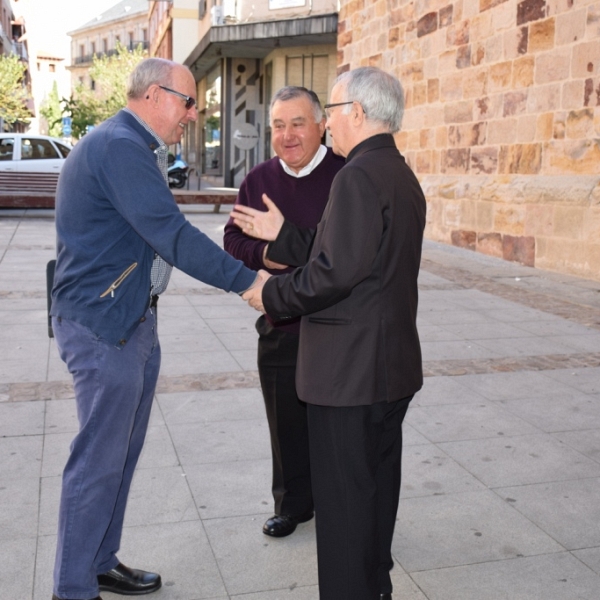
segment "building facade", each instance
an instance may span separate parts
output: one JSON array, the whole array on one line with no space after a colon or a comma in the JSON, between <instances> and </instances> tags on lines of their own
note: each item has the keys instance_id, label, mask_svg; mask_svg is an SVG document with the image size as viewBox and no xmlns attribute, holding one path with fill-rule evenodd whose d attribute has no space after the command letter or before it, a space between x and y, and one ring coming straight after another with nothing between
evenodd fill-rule
<instances>
[{"instance_id":1,"label":"building facade","mask_svg":"<svg viewBox=\"0 0 600 600\"><path fill-rule=\"evenodd\" d=\"M120 44L131 50L141 45L144 49L149 49L148 22L148 0L123 0L74 31L67 32L71 39L71 82L73 87L79 84L94 89L96 83L90 78L89 70L93 63L93 56L109 56L116 53L117 46Z\"/></svg>"},{"instance_id":2,"label":"building facade","mask_svg":"<svg viewBox=\"0 0 600 600\"><path fill-rule=\"evenodd\" d=\"M588 0L469 0L386 1L342 0L338 42L340 71L364 65L376 65L397 75L404 85L407 103L402 132L397 137L397 143L421 181L428 201L427 237L533 266L600 280L600 2Z\"/></svg>"},{"instance_id":3,"label":"building facade","mask_svg":"<svg viewBox=\"0 0 600 600\"><path fill-rule=\"evenodd\" d=\"M29 97L31 94L31 80L29 64L29 60L28 45L26 33L25 20L21 17L16 18L10 0L0 0L0 55L16 55L26 68L22 84L27 90ZM16 122L11 124L5 123L0 115L0 132L7 131L23 132L28 128L28 123ZM30 97L27 101L27 107L33 118L35 113L34 108L33 101Z\"/></svg>"},{"instance_id":4,"label":"building facade","mask_svg":"<svg viewBox=\"0 0 600 600\"><path fill-rule=\"evenodd\" d=\"M336 73L337 59L337 2L330 0L273 0L257 3L241 0L218 3L208 0L199 2L197 43L184 63L191 68L198 83L199 117L192 140L196 168L215 183L237 188L250 168L271 156L268 108L273 94L283 85L302 85L314 90L324 102Z\"/></svg>"}]
</instances>

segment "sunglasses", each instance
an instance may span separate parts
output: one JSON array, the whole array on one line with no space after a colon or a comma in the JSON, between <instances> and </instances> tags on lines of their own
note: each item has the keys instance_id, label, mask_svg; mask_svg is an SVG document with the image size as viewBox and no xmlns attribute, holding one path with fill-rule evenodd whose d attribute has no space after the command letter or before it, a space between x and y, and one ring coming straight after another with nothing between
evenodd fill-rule
<instances>
[{"instance_id":1,"label":"sunglasses","mask_svg":"<svg viewBox=\"0 0 600 600\"><path fill-rule=\"evenodd\" d=\"M185 100L185 107L187 111L196 105L196 100L189 96L183 94L167 87L161 85L157 86L167 92L177 96Z\"/></svg>"}]
</instances>

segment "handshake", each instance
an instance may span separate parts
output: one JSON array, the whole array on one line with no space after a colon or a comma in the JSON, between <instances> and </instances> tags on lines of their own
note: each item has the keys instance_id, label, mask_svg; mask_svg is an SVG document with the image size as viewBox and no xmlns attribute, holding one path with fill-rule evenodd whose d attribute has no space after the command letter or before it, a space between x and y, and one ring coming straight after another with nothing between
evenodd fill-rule
<instances>
[{"instance_id":1,"label":"handshake","mask_svg":"<svg viewBox=\"0 0 600 600\"><path fill-rule=\"evenodd\" d=\"M266 271L262 269L258 271L257 276L252 286L245 291L241 296L246 301L255 309L265 314L265 311L262 299L262 292L265 282L272 276Z\"/></svg>"}]
</instances>

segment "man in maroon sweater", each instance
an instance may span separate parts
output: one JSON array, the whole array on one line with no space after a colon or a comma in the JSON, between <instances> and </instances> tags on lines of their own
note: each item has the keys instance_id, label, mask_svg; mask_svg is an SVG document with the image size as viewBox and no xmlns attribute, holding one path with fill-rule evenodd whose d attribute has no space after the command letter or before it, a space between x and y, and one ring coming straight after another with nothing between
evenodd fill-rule
<instances>
[{"instance_id":1,"label":"man in maroon sweater","mask_svg":"<svg viewBox=\"0 0 600 600\"><path fill-rule=\"evenodd\" d=\"M276 92L270 106L270 119L272 130L272 146L277 156L260 164L250 171L242 183L235 203L266 211L265 203L274 200L286 220L302 228L316 228L327 202L332 181L344 164L344 160L320 143L326 128L321 106L315 93L303 87L287 86ZM275 514L263 525L263 533L276 537L286 536L294 532L298 523L306 522L314 516L310 474L306 405L298 399L295 385L300 319L286 320L284 324L274 322L264 314L257 320L256 327L259 334L258 349L258 367L270 431L273 466L272 490L275 503ZM300 265L281 265L266 258L268 243L245 235L230 219L225 228L224 249L252 269L266 269L272 274L285 273Z\"/></svg>"}]
</instances>

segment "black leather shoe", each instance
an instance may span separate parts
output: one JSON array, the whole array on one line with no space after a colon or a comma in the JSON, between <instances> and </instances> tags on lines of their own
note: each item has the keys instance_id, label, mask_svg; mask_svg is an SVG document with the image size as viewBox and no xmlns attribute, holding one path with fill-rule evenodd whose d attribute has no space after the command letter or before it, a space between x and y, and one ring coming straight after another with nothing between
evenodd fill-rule
<instances>
[{"instance_id":1,"label":"black leather shoe","mask_svg":"<svg viewBox=\"0 0 600 600\"><path fill-rule=\"evenodd\" d=\"M299 516L283 515L275 515L266 521L263 527L263 533L273 537L284 537L293 533L299 523L303 523L311 520L314 516L314 511L311 510Z\"/></svg>"},{"instance_id":2,"label":"black leather shoe","mask_svg":"<svg viewBox=\"0 0 600 600\"><path fill-rule=\"evenodd\" d=\"M52 600L62 600L57 596L53 594L52 596ZM98 596L92 600L102 600L102 598Z\"/></svg>"},{"instance_id":3,"label":"black leather shoe","mask_svg":"<svg viewBox=\"0 0 600 600\"><path fill-rule=\"evenodd\" d=\"M105 573L98 576L98 583L100 591L109 591L117 594L126 595L142 595L151 593L159 589L162 584L161 578L159 574L129 568L120 563L116 567Z\"/></svg>"}]
</instances>

